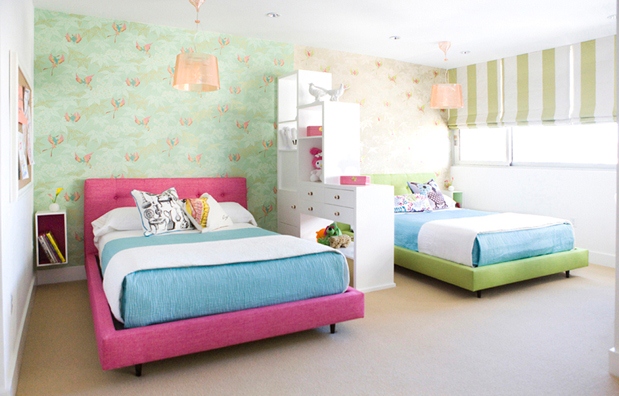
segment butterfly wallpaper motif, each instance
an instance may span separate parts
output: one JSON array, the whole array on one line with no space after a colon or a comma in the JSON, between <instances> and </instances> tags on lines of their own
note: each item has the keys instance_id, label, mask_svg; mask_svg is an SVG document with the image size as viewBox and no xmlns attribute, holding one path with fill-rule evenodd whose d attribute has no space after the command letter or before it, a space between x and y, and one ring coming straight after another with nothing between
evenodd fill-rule
<instances>
[{"instance_id":1,"label":"butterfly wallpaper motif","mask_svg":"<svg viewBox=\"0 0 619 396\"><path fill-rule=\"evenodd\" d=\"M47 210L50 203L49 194L62 186L64 194L58 197L61 207L67 211L69 250L69 265L83 265L83 182L85 178L174 177L246 177L248 186L248 206L261 227L276 231L276 144L276 77L293 71L294 47L288 44L202 31L195 31L47 11L35 9L34 115L35 155L34 210ZM221 89L215 92L198 93L178 91L171 86L177 53L194 51L210 53L218 57Z\"/></svg>"}]
</instances>

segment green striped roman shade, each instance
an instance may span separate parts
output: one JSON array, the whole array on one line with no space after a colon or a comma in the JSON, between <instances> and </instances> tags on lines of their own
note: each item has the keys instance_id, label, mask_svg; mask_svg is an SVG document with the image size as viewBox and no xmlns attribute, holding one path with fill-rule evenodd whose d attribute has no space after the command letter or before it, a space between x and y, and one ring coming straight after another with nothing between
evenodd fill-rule
<instances>
[{"instance_id":1,"label":"green striped roman shade","mask_svg":"<svg viewBox=\"0 0 619 396\"><path fill-rule=\"evenodd\" d=\"M449 128L514 125L604 122L616 120L616 64L615 60L616 44L616 35L577 44L510 57L490 62L467 66L449 70L449 82L462 84L464 98L464 109L450 110L448 124Z\"/></svg>"},{"instance_id":2,"label":"green striped roman shade","mask_svg":"<svg viewBox=\"0 0 619 396\"><path fill-rule=\"evenodd\" d=\"M520 55L503 59L504 85L504 111L501 121L502 125L512 125L567 123L570 115L570 46L565 46L557 48Z\"/></svg>"},{"instance_id":3,"label":"green striped roman shade","mask_svg":"<svg viewBox=\"0 0 619 396\"><path fill-rule=\"evenodd\" d=\"M615 54L616 48L615 41L617 36L609 36L604 38L583 42L573 46L574 58L574 105L572 115L572 121L585 123L590 122L602 122L616 120L616 73Z\"/></svg>"},{"instance_id":4,"label":"green striped roman shade","mask_svg":"<svg viewBox=\"0 0 619 396\"><path fill-rule=\"evenodd\" d=\"M501 73L501 61L492 61L488 62L472 65L449 70L449 81L453 83L458 82L462 87L464 107L461 109L451 109L449 113L448 127L452 128L457 128L487 126L496 126L500 121L500 116L502 112Z\"/></svg>"}]
</instances>

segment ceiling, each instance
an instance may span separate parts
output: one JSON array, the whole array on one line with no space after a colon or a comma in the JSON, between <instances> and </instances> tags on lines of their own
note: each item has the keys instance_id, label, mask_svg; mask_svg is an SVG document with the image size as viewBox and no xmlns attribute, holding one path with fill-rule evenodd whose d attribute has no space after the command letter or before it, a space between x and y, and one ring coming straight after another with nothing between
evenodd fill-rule
<instances>
[{"instance_id":1,"label":"ceiling","mask_svg":"<svg viewBox=\"0 0 619 396\"><path fill-rule=\"evenodd\" d=\"M435 67L452 68L560 46L616 34L616 20L608 17L616 13L616 0L422 0L206 0L200 10L201 30L330 49L392 59ZM194 30L195 10L188 0L33 0L35 8L120 20L175 27ZM451 41L447 62L437 44L441 41ZM281 15L277 18L270 18L265 15L271 11ZM389 39L399 35L399 40Z\"/></svg>"}]
</instances>

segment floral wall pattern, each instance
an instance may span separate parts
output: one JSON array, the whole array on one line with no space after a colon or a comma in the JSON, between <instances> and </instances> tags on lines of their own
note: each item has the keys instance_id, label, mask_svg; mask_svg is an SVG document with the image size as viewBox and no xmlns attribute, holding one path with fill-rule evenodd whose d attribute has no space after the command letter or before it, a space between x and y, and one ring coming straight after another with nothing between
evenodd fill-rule
<instances>
[{"instance_id":1,"label":"floral wall pattern","mask_svg":"<svg viewBox=\"0 0 619 396\"><path fill-rule=\"evenodd\" d=\"M361 172L365 174L378 173L419 173L434 172L441 182L448 177L448 171L450 163L450 147L449 132L445 121L447 112L429 108L430 95L432 84L445 82L445 70L388 59L304 46L295 46L295 69L332 72L333 86L338 88L342 82L347 89L339 101L360 103L361 109Z\"/></svg>"},{"instance_id":2,"label":"floral wall pattern","mask_svg":"<svg viewBox=\"0 0 619 396\"><path fill-rule=\"evenodd\" d=\"M293 45L201 31L196 35L194 48L194 31L46 11L37 9L35 13L35 75L34 102L35 126L34 209L46 211L57 188L63 188L58 201L67 212L69 248L69 265L83 265L83 180L94 177L153 177L244 176L248 183L248 207L263 228L276 230L276 129L276 78L293 70ZM193 51L216 54L219 61L221 88L218 92L198 93L176 91L171 85L176 55L182 51Z\"/></svg>"}]
</instances>

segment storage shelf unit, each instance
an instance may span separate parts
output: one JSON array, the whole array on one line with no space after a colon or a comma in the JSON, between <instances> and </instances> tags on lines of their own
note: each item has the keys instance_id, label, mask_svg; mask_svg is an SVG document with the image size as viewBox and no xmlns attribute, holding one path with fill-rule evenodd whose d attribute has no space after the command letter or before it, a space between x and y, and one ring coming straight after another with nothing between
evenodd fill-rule
<instances>
[{"instance_id":1,"label":"storage shelf unit","mask_svg":"<svg viewBox=\"0 0 619 396\"><path fill-rule=\"evenodd\" d=\"M66 213L65 211L37 211L35 214L35 243L36 247L35 264L38 267L42 267L60 265L68 263L68 253ZM65 260L59 263L51 263L39 243L38 236L47 232L51 232L54 237Z\"/></svg>"},{"instance_id":2,"label":"storage shelf unit","mask_svg":"<svg viewBox=\"0 0 619 396\"><path fill-rule=\"evenodd\" d=\"M340 250L347 256L351 277L351 286L365 292L395 287L393 269L394 246L393 241L393 187L384 185L355 186L339 184L341 175L360 175L360 109L358 104L330 101L317 102L309 93L310 81L321 88L331 89L331 74L301 70L279 78L278 104L278 128L296 127L298 138L294 149L289 149L287 143L278 141L278 232L315 241L317 231L334 222L349 223L354 230L354 242L347 248ZM311 147L321 148L323 158L322 181L311 183L312 160ZM322 136L307 136L307 126L322 126Z\"/></svg>"}]
</instances>

